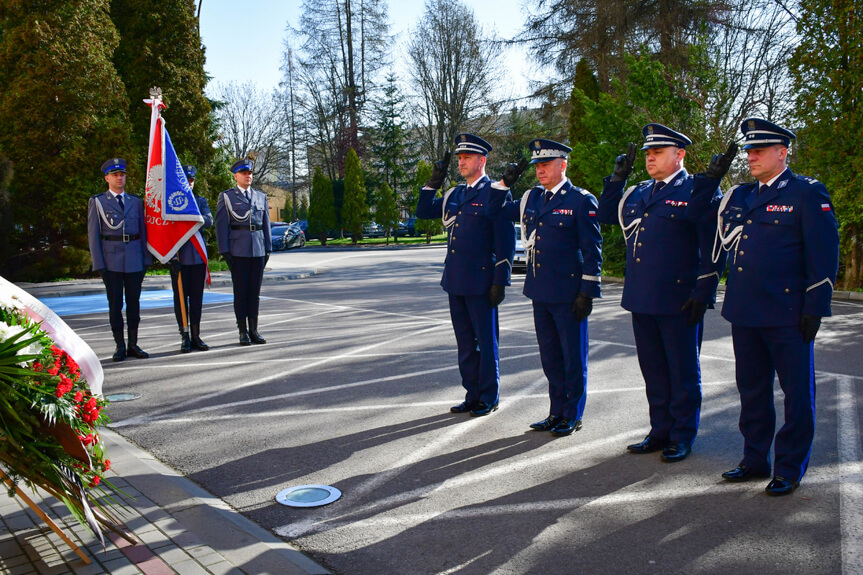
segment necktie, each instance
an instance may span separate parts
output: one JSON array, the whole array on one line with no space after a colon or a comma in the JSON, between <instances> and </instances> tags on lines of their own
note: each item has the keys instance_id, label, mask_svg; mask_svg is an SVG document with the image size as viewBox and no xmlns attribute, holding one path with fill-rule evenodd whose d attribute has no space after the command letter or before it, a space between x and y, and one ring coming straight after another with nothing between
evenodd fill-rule
<instances>
[{"instance_id":1,"label":"necktie","mask_svg":"<svg viewBox=\"0 0 863 575\"><path fill-rule=\"evenodd\" d=\"M121 194L117 196L117 199L121 209L121 211L125 211L123 195Z\"/></svg>"},{"instance_id":2,"label":"necktie","mask_svg":"<svg viewBox=\"0 0 863 575\"><path fill-rule=\"evenodd\" d=\"M657 181L655 184L654 189L651 195L654 195L660 192L663 187L665 186L665 182L663 181Z\"/></svg>"},{"instance_id":3,"label":"necktie","mask_svg":"<svg viewBox=\"0 0 863 575\"><path fill-rule=\"evenodd\" d=\"M769 185L761 183L763 184L759 184L757 195L759 195L759 196L769 187L767 186Z\"/></svg>"},{"instance_id":4,"label":"necktie","mask_svg":"<svg viewBox=\"0 0 863 575\"><path fill-rule=\"evenodd\" d=\"M244 193L247 202L251 203L250 190L246 190Z\"/></svg>"},{"instance_id":5,"label":"necktie","mask_svg":"<svg viewBox=\"0 0 863 575\"><path fill-rule=\"evenodd\" d=\"M548 204L546 203L550 202L553 197L553 192L551 191L546 191L545 194L545 203Z\"/></svg>"}]
</instances>

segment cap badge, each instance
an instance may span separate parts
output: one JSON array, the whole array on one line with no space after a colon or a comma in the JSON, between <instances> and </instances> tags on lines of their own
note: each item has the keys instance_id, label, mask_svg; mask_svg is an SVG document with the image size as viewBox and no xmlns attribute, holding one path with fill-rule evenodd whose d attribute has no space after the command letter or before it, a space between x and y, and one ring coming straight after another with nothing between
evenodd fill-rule
<instances>
[{"instance_id":1,"label":"cap badge","mask_svg":"<svg viewBox=\"0 0 863 575\"><path fill-rule=\"evenodd\" d=\"M750 130L755 129L756 125L754 120L749 120L748 122L748 126Z\"/></svg>"}]
</instances>

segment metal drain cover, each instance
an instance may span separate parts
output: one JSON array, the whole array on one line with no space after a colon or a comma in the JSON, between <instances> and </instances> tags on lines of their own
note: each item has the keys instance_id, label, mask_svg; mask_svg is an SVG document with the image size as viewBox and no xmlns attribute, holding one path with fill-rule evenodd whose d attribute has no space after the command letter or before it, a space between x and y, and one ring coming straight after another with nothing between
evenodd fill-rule
<instances>
[{"instance_id":1,"label":"metal drain cover","mask_svg":"<svg viewBox=\"0 0 863 575\"><path fill-rule=\"evenodd\" d=\"M122 402L135 400L140 398L142 394L136 393L118 393L116 394L106 395L105 399L110 402Z\"/></svg>"},{"instance_id":2,"label":"metal drain cover","mask_svg":"<svg viewBox=\"0 0 863 575\"><path fill-rule=\"evenodd\" d=\"M275 497L277 502L283 505L303 508L323 506L338 500L342 495L341 491L334 487L321 485L304 485L292 487L281 491Z\"/></svg>"}]
</instances>

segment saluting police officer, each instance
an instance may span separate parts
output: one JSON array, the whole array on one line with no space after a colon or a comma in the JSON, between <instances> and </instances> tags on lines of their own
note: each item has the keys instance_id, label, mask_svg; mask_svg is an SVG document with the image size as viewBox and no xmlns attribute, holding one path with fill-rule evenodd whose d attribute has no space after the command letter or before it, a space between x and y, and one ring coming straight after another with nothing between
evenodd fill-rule
<instances>
[{"instance_id":1,"label":"saluting police officer","mask_svg":"<svg viewBox=\"0 0 863 575\"><path fill-rule=\"evenodd\" d=\"M207 273L206 264L189 238L179 249L176 256L171 261L171 275L174 298L174 309L182 339L180 350L183 354L194 350L207 351L210 347L200 339L200 322L202 313L203 295ZM195 194L195 199L204 221L202 229L213 227L213 217L206 198ZM184 165L182 167L190 187L194 189L196 166ZM189 329L187 333L182 312L178 284L178 275L182 278L183 296ZM206 243L199 229L196 233L206 256Z\"/></svg>"},{"instance_id":2,"label":"saluting police officer","mask_svg":"<svg viewBox=\"0 0 863 575\"><path fill-rule=\"evenodd\" d=\"M238 186L222 192L219 197L216 215L216 231L219 251L231 269L234 297L234 307L239 333L240 345L263 344L267 342L258 332L259 299L265 265L272 249L269 210L266 193L252 188L252 162L244 158L234 163L231 168Z\"/></svg>"},{"instance_id":3,"label":"saluting police officer","mask_svg":"<svg viewBox=\"0 0 863 575\"><path fill-rule=\"evenodd\" d=\"M602 239L597 214L597 200L590 192L571 184L565 174L570 148L560 143L539 138L529 144L540 185L526 192L520 202L504 201L503 192L494 193L491 215L502 209L506 218L522 225L522 242L527 252L529 265L523 293L533 301L534 319L543 370L549 381L550 411L548 418L530 425L533 430L550 431L556 436L567 436L581 428L586 397L588 346L588 317L592 310L592 299L601 297L601 253Z\"/></svg>"},{"instance_id":4,"label":"saluting police officer","mask_svg":"<svg viewBox=\"0 0 863 575\"><path fill-rule=\"evenodd\" d=\"M692 142L687 136L660 124L652 123L643 127L646 169L651 179L623 190L635 160L636 146L630 142L627 154L618 156L613 174L604 179L604 188L599 200L599 219L601 223L621 226L626 243L626 274L621 306L632 313L632 322L639 364L644 378L649 407L650 431L642 442L627 446L629 452L641 454L662 450L661 459L667 462L680 462L689 455L698 430L702 398L699 355L703 333L703 318L707 308L712 307L724 260L714 264L711 257L716 221L708 218L697 222L686 220L685 213L693 188L693 178L683 166L687 148ZM712 189L715 197L722 196L717 184Z\"/></svg>"},{"instance_id":5,"label":"saluting police officer","mask_svg":"<svg viewBox=\"0 0 863 575\"><path fill-rule=\"evenodd\" d=\"M741 125L750 171L756 181L733 186L719 202L707 197L706 190L719 181L715 180L692 196L695 216L707 209L709 215L717 217L717 243L728 252L729 271L722 315L731 322L736 366L736 378L741 400L739 427L744 439L744 456L737 467L722 474L724 480L735 482L774 476L765 488L769 495L786 495L795 491L808 466L814 436L815 390L814 367L814 342L822 317L831 316L830 302L838 270L838 225L827 188L813 178L796 175L786 166L789 146L796 134L761 118L748 118ZM775 374L784 393L785 423L774 438L776 420L773 396ZM775 459L771 470L770 447L774 446Z\"/></svg>"},{"instance_id":6,"label":"saluting police officer","mask_svg":"<svg viewBox=\"0 0 863 575\"><path fill-rule=\"evenodd\" d=\"M88 238L93 270L99 273L105 285L109 308L109 320L116 347L112 360L121 362L127 355L143 359L150 356L137 345L140 310L139 299L146 268L152 264L152 257L147 248L144 204L140 198L124 193L126 178L126 161L120 158L114 158L105 162L101 168L108 186L108 191L91 197L88 206ZM125 297L128 328L128 348L124 339L124 325L122 311Z\"/></svg>"},{"instance_id":7,"label":"saluting police officer","mask_svg":"<svg viewBox=\"0 0 863 575\"><path fill-rule=\"evenodd\" d=\"M505 286L509 285L515 242L514 226L501 217L486 216L491 184L485 173L487 155L493 148L486 140L471 134L459 134L455 139L459 173L467 182L449 189L442 198L434 198L445 178L450 160L450 153L434 164L432 176L421 190L415 214L420 219L442 218L448 234L447 252L441 285L448 294L452 321L457 343L459 368L465 393L465 401L449 409L454 413L470 412L471 416L485 416L499 408L499 328L498 307L505 297Z\"/></svg>"}]
</instances>

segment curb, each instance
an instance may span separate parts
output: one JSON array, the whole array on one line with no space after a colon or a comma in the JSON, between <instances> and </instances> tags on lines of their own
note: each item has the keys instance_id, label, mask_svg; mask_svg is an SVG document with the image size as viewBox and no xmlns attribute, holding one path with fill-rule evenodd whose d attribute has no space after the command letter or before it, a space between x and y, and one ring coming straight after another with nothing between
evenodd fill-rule
<instances>
[{"instance_id":1,"label":"curb","mask_svg":"<svg viewBox=\"0 0 863 575\"><path fill-rule=\"evenodd\" d=\"M863 292L834 291L831 299L837 301L863 301ZM602 276L602 282L612 284L625 284L624 278L613 276ZM717 290L722 292L726 291L726 284L719 284Z\"/></svg>"},{"instance_id":2,"label":"curb","mask_svg":"<svg viewBox=\"0 0 863 575\"><path fill-rule=\"evenodd\" d=\"M184 531L215 551L244 573L276 573L290 575L331 575L331 573L295 548L245 517L221 500L109 428L103 428L100 433L112 461L112 471L169 515L177 524L174 529Z\"/></svg>"},{"instance_id":3,"label":"curb","mask_svg":"<svg viewBox=\"0 0 863 575\"><path fill-rule=\"evenodd\" d=\"M105 294L105 288L100 279L73 282L38 284L18 283L17 285L38 299L58 297L69 297ZM263 284L267 284L306 278L317 275L319 271L315 269L286 272L279 272L273 271L264 273ZM145 276L141 291L171 290L170 276ZM231 287L232 283L229 275L219 272L212 275L211 288Z\"/></svg>"}]
</instances>

